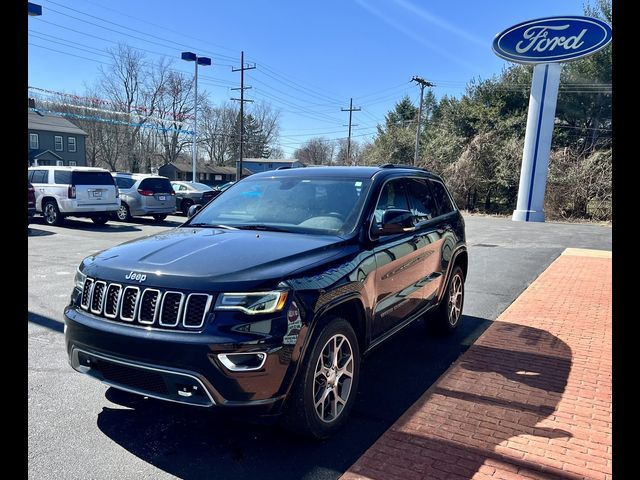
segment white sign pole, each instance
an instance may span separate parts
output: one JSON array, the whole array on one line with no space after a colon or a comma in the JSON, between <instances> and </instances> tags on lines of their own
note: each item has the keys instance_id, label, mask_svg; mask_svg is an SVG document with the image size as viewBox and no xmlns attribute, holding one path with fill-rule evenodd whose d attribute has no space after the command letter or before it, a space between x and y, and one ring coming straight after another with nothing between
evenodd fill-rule
<instances>
[{"instance_id":1,"label":"white sign pole","mask_svg":"<svg viewBox=\"0 0 640 480\"><path fill-rule=\"evenodd\" d=\"M544 200L550 152L561 69L561 64L557 63L537 64L534 68L530 97L528 115L519 186L517 205L512 217L512 221L544 222Z\"/></svg>"}]
</instances>

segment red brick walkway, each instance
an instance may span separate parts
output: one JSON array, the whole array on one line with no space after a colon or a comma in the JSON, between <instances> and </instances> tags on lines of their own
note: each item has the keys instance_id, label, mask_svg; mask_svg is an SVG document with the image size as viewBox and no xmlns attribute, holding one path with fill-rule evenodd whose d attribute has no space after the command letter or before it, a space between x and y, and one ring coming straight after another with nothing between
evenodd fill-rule
<instances>
[{"instance_id":1,"label":"red brick walkway","mask_svg":"<svg viewBox=\"0 0 640 480\"><path fill-rule=\"evenodd\" d=\"M483 334L415 404L342 476L342 480L371 479L377 480L448 479L611 479L611 253L568 248Z\"/></svg>"}]
</instances>

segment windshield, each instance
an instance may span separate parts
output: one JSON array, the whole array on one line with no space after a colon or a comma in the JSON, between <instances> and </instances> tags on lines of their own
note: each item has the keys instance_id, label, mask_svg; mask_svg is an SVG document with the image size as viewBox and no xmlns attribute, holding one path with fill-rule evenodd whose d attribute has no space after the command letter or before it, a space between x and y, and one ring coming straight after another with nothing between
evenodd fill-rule
<instances>
[{"instance_id":1,"label":"windshield","mask_svg":"<svg viewBox=\"0 0 640 480\"><path fill-rule=\"evenodd\" d=\"M353 231L359 218L370 183L370 179L348 178L311 178L302 176L294 177L248 178L228 189L226 193L213 200L185 225L212 226L220 225L239 228L346 235Z\"/></svg>"}]
</instances>

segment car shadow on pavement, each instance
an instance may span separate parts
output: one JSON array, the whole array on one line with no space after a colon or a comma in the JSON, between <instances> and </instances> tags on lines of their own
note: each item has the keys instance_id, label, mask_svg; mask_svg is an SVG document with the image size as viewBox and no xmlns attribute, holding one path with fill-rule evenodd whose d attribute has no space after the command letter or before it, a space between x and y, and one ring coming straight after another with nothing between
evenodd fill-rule
<instances>
[{"instance_id":1,"label":"car shadow on pavement","mask_svg":"<svg viewBox=\"0 0 640 480\"><path fill-rule=\"evenodd\" d=\"M105 225L99 225L95 224L89 219L77 219L65 218L63 222L58 227L68 228L96 232L124 232L141 231L141 229L135 225L123 224L110 219ZM33 224L44 224L43 218L33 218ZM38 229L39 232L48 232L41 234L44 235L54 234L55 232L40 230ZM34 230L30 226L28 230Z\"/></svg>"},{"instance_id":2,"label":"car shadow on pavement","mask_svg":"<svg viewBox=\"0 0 640 480\"><path fill-rule=\"evenodd\" d=\"M28 232L27 232L29 237L36 236L45 236L54 235L57 233L51 231L38 229L30 226L28 228Z\"/></svg>"},{"instance_id":3,"label":"car shadow on pavement","mask_svg":"<svg viewBox=\"0 0 640 480\"><path fill-rule=\"evenodd\" d=\"M50 329L59 333L63 333L64 329L64 322L47 317L28 311L28 321Z\"/></svg>"},{"instance_id":4,"label":"car shadow on pavement","mask_svg":"<svg viewBox=\"0 0 640 480\"><path fill-rule=\"evenodd\" d=\"M104 434L136 456L164 471L184 479L208 478L225 479L229 478L296 479L305 477L315 479L335 479L353 464L380 435L393 424L490 324L489 320L465 315L458 331L453 336L435 337L430 335L421 321L412 324L379 347L363 364L356 402L350 419L342 430L329 440L318 442L302 439L270 425L242 418L241 412L231 419L229 410L215 411L148 399L110 389L106 393L107 399L117 405L106 404L97 418L97 425Z\"/></svg>"}]
</instances>

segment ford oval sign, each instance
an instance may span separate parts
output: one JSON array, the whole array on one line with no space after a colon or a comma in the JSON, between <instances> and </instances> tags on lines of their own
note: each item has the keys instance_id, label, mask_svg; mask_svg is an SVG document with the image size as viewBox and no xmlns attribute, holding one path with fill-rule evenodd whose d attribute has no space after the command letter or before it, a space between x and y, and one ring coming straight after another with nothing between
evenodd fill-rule
<instances>
[{"instance_id":1,"label":"ford oval sign","mask_svg":"<svg viewBox=\"0 0 640 480\"><path fill-rule=\"evenodd\" d=\"M600 19L581 16L563 16L561 17L550 17L527 21L509 28L497 35L493 42L493 50L499 57L514 62L530 64L561 62L572 60L591 54L603 48L611 41L612 33L610 25Z\"/></svg>"}]
</instances>

